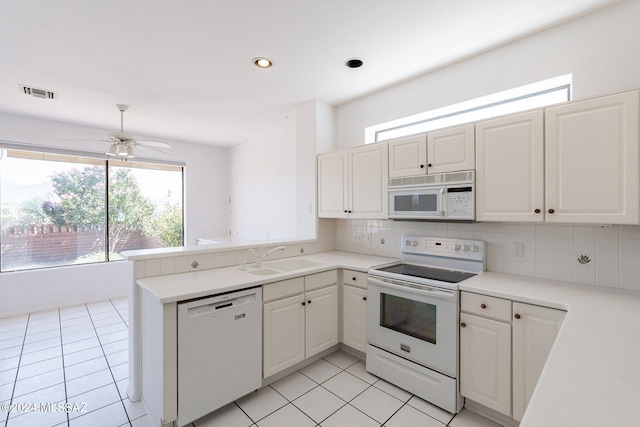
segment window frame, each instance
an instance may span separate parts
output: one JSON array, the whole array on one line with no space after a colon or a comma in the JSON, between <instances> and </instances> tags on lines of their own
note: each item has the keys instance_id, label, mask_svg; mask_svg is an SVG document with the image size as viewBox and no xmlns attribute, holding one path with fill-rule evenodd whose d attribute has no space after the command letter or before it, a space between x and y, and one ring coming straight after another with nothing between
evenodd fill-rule
<instances>
[{"instance_id":1,"label":"window frame","mask_svg":"<svg viewBox=\"0 0 640 427\"><path fill-rule=\"evenodd\" d=\"M128 167L134 169L147 169L164 170L180 172L181 188L181 198L182 243L184 246L185 236L185 181L184 177L186 162L182 161L168 160L140 157L136 156L135 160L127 161L120 159L110 159L100 152L85 151L0 140L0 160L6 151L18 151L22 154L16 157L35 160L65 161L88 165L95 164L103 167L105 183L104 194L104 225L105 229L104 248L105 257L103 261L97 261L78 264L65 264L25 268L17 268L6 270L0 269L0 273L22 272L79 265L97 264L122 261L121 259L111 260L109 250L109 173L110 167ZM0 252L0 259L4 256ZM70 159L64 159L65 155Z\"/></svg>"},{"instance_id":2,"label":"window frame","mask_svg":"<svg viewBox=\"0 0 640 427\"><path fill-rule=\"evenodd\" d=\"M551 78L450 105L370 126L365 127L365 144L374 143L407 136L419 134L445 128L489 119L505 115L505 113L489 114L476 119L472 118L463 118L458 121L428 128L419 128L422 125L458 116L463 117L468 114L516 103L527 99L531 99L554 93L566 94L566 99L556 102L540 104L524 108L517 107L512 110L508 114L530 110L534 108L542 108L562 102L570 101L572 97L572 73ZM404 131L396 132L402 129L407 129ZM391 134L389 137L384 134Z\"/></svg>"}]
</instances>

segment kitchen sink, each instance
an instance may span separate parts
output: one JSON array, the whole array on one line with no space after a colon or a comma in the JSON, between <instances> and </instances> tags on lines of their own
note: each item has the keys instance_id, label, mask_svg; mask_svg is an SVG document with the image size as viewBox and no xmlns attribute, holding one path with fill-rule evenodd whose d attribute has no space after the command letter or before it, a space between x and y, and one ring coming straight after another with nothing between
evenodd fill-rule
<instances>
[{"instance_id":1,"label":"kitchen sink","mask_svg":"<svg viewBox=\"0 0 640 427\"><path fill-rule=\"evenodd\" d=\"M319 262L306 259L299 259L293 258L291 259L287 259L272 261L264 264L267 267L285 272L307 268L317 266L323 263Z\"/></svg>"},{"instance_id":2,"label":"kitchen sink","mask_svg":"<svg viewBox=\"0 0 640 427\"><path fill-rule=\"evenodd\" d=\"M260 268L262 269L252 270L247 270L248 273L256 275L269 275L281 273L282 271L275 270L270 268Z\"/></svg>"}]
</instances>

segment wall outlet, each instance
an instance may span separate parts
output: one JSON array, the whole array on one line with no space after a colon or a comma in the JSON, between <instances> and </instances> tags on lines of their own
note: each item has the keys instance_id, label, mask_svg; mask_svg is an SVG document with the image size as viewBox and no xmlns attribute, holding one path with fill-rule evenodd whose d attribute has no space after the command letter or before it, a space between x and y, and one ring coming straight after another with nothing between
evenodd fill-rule
<instances>
[{"instance_id":1,"label":"wall outlet","mask_svg":"<svg viewBox=\"0 0 640 427\"><path fill-rule=\"evenodd\" d=\"M512 247L512 256L515 258L523 258L524 256L524 245L523 243L519 243L513 242Z\"/></svg>"},{"instance_id":2,"label":"wall outlet","mask_svg":"<svg viewBox=\"0 0 640 427\"><path fill-rule=\"evenodd\" d=\"M363 237L364 242L368 244L372 244L372 234L368 233L367 233L365 234L364 235L364 239Z\"/></svg>"},{"instance_id":3,"label":"wall outlet","mask_svg":"<svg viewBox=\"0 0 640 427\"><path fill-rule=\"evenodd\" d=\"M357 242L362 242L362 233L358 233L356 232L354 233L353 234L353 240Z\"/></svg>"}]
</instances>

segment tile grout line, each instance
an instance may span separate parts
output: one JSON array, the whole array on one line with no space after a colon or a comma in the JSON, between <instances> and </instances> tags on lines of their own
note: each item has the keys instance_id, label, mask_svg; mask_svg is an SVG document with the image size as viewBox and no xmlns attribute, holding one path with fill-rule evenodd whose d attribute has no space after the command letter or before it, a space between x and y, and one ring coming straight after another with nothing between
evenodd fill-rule
<instances>
[{"instance_id":1,"label":"tile grout line","mask_svg":"<svg viewBox=\"0 0 640 427\"><path fill-rule=\"evenodd\" d=\"M60 309L58 309L58 315L60 335L60 344L62 364L63 381L64 389L64 395L65 403L69 403L68 400L67 385L65 365L64 351L63 340L62 321L61 316ZM70 420L69 413L70 412L66 411L67 426L69 426Z\"/></svg>"},{"instance_id":2,"label":"tile grout line","mask_svg":"<svg viewBox=\"0 0 640 427\"><path fill-rule=\"evenodd\" d=\"M10 405L13 401L14 395L17 382L18 375L20 371L20 366L22 358L28 327L31 316L29 313L25 326L23 339L23 343L21 348L20 355L18 360L18 364L11 394L10 401L9 399ZM11 412L8 410L5 420L5 425L8 425Z\"/></svg>"},{"instance_id":3,"label":"tile grout line","mask_svg":"<svg viewBox=\"0 0 640 427\"><path fill-rule=\"evenodd\" d=\"M122 321L127 327L128 330L128 323L127 323L122 316L122 315L119 310L115 305L112 300L109 300L109 301L115 310Z\"/></svg>"}]
</instances>

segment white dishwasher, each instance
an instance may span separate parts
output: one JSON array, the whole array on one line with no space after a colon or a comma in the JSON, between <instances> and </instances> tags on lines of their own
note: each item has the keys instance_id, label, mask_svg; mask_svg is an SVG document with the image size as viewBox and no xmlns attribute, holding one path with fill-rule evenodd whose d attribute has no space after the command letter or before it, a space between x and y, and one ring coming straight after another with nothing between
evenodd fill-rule
<instances>
[{"instance_id":1,"label":"white dishwasher","mask_svg":"<svg viewBox=\"0 0 640 427\"><path fill-rule=\"evenodd\" d=\"M178 425L183 426L261 387L262 383L262 287L247 289L178 303Z\"/></svg>"}]
</instances>

